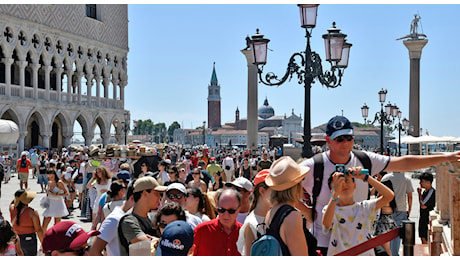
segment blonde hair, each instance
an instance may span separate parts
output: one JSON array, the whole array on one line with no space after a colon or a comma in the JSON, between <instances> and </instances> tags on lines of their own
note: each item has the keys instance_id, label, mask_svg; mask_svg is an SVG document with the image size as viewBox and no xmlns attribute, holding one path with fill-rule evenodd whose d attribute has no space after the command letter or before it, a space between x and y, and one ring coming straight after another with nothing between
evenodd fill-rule
<instances>
[{"instance_id":1,"label":"blonde hair","mask_svg":"<svg viewBox=\"0 0 460 260\"><path fill-rule=\"evenodd\" d=\"M130 167L128 163L123 163L119 166L120 170L125 170L129 171L130 169Z\"/></svg>"},{"instance_id":2,"label":"blonde hair","mask_svg":"<svg viewBox=\"0 0 460 260\"><path fill-rule=\"evenodd\" d=\"M302 186L300 181L299 183L290 188L285 190L279 191L272 190L270 197L270 200L275 204L279 204L289 202L295 202L300 199L300 198L302 194Z\"/></svg>"}]
</instances>

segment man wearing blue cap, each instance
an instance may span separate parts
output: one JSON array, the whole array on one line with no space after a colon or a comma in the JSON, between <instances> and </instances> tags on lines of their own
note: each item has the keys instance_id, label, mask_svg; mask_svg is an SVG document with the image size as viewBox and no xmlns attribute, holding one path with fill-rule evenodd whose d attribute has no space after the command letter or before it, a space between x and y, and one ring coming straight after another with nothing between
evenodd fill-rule
<instances>
[{"instance_id":1,"label":"man wearing blue cap","mask_svg":"<svg viewBox=\"0 0 460 260\"><path fill-rule=\"evenodd\" d=\"M326 141L330 150L318 155L316 159L310 158L300 163L301 166L306 166L310 168L312 172L306 176L302 184L305 191L311 195L314 207L314 214L301 203L296 205L302 212L309 221L313 222L312 233L318 240L318 249L320 249L323 255L327 255L327 248L331 245L329 239L331 235L322 233L322 210L328 203L331 198L331 193L327 181L330 175L334 173L336 164L344 164L346 168L357 167L369 168L369 174L376 174L383 171L392 172L405 172L427 167L449 161L456 161L460 159L460 152L451 153L447 153L440 155L412 155L397 157L391 157L365 151L356 152L352 152L354 144L354 130L352 124L346 117L340 116L335 116L328 121L326 128ZM356 189L354 193L354 200L357 202L367 199L368 195L367 177L362 180L356 180ZM323 173L315 173L315 160L323 163ZM319 189L319 193L316 198L312 191ZM370 163L368 167L363 167L366 161ZM314 188L317 182L320 187ZM320 184L317 180L321 180Z\"/></svg>"},{"instance_id":2,"label":"man wearing blue cap","mask_svg":"<svg viewBox=\"0 0 460 260\"><path fill-rule=\"evenodd\" d=\"M167 224L162 234L161 239L159 244L159 248L161 252L161 256L189 256L193 255L194 247L193 243L194 241L194 234L193 230L190 225L186 222L181 220L177 220Z\"/></svg>"}]
</instances>

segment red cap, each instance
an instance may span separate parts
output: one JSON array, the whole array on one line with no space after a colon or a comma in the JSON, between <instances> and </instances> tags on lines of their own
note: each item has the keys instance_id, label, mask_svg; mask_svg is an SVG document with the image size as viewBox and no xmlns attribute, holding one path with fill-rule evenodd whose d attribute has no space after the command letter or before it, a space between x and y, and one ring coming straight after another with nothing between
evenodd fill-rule
<instances>
[{"instance_id":1,"label":"red cap","mask_svg":"<svg viewBox=\"0 0 460 260\"><path fill-rule=\"evenodd\" d=\"M84 231L82 227L76 223L72 221L62 221L48 229L44 235L43 242L43 252L49 254L54 250L58 250L75 249L80 247L85 244L90 237L98 235L101 233L99 231L95 230L88 232Z\"/></svg>"},{"instance_id":2,"label":"red cap","mask_svg":"<svg viewBox=\"0 0 460 260\"><path fill-rule=\"evenodd\" d=\"M211 160L216 160L216 158L215 157L211 157Z\"/></svg>"},{"instance_id":3,"label":"red cap","mask_svg":"<svg viewBox=\"0 0 460 260\"><path fill-rule=\"evenodd\" d=\"M269 169L266 169L262 170L258 173L257 174L254 179L254 186L255 186L260 183L265 181L265 179L269 174Z\"/></svg>"}]
</instances>

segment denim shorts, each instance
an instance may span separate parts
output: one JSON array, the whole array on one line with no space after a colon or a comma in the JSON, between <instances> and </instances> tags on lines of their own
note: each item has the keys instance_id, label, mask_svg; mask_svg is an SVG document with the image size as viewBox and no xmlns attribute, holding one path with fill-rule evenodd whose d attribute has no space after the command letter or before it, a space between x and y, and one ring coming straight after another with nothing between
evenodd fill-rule
<instances>
[{"instance_id":1,"label":"denim shorts","mask_svg":"<svg viewBox=\"0 0 460 260\"><path fill-rule=\"evenodd\" d=\"M47 174L38 174L37 181L38 184L41 184L48 185L48 181Z\"/></svg>"}]
</instances>

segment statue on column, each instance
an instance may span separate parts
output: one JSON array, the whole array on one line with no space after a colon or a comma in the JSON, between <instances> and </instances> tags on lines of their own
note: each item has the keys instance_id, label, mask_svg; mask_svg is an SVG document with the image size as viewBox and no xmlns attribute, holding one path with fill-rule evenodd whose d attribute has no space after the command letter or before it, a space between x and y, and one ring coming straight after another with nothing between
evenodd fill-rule
<instances>
[{"instance_id":1,"label":"statue on column","mask_svg":"<svg viewBox=\"0 0 460 260\"><path fill-rule=\"evenodd\" d=\"M418 28L421 17L417 14L414 14L414 18L411 22L410 29L410 34L407 35L399 38L395 40L409 39L414 40L418 40L428 37L424 34L420 33L418 33Z\"/></svg>"}]
</instances>

